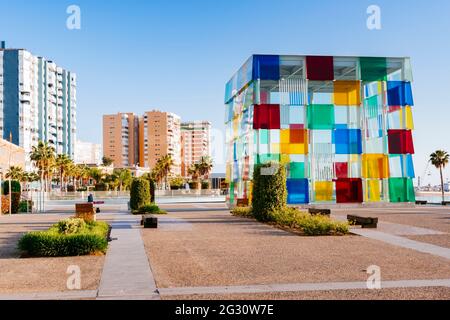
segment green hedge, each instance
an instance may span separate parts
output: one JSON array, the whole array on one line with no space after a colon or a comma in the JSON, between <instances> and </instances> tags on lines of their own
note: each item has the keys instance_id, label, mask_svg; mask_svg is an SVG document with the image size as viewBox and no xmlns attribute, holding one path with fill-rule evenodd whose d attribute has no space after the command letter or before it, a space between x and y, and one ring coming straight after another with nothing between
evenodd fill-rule
<instances>
[{"instance_id":1,"label":"green hedge","mask_svg":"<svg viewBox=\"0 0 450 320\"><path fill-rule=\"evenodd\" d=\"M261 221L270 221L270 213L284 208L287 202L286 173L285 166L275 163L268 163L266 164L259 164L255 166L253 177L252 202L253 211L255 218Z\"/></svg>"},{"instance_id":2,"label":"green hedge","mask_svg":"<svg viewBox=\"0 0 450 320\"><path fill-rule=\"evenodd\" d=\"M150 185L149 181L143 178L134 178L131 185L130 196L130 206L131 210L137 210L143 206L151 203L150 189Z\"/></svg>"},{"instance_id":3,"label":"green hedge","mask_svg":"<svg viewBox=\"0 0 450 320\"><path fill-rule=\"evenodd\" d=\"M19 241L18 248L28 255L34 257L53 257L76 256L100 253L105 253L108 246L107 236L109 227L107 223L103 222L88 222L82 227L77 229L76 232L70 233L60 232L60 223L56 224L46 231L31 232L24 235Z\"/></svg>"},{"instance_id":4,"label":"green hedge","mask_svg":"<svg viewBox=\"0 0 450 320\"><path fill-rule=\"evenodd\" d=\"M21 191L21 187L20 182L15 180L11 180L11 188L13 193L20 193ZM3 183L3 193L4 195L8 195L9 193L9 181L7 180L6 179Z\"/></svg>"},{"instance_id":5,"label":"green hedge","mask_svg":"<svg viewBox=\"0 0 450 320\"><path fill-rule=\"evenodd\" d=\"M137 210L133 210L132 213L135 214L167 214L167 212L166 211L161 209L155 204L148 204L143 206L142 206Z\"/></svg>"}]
</instances>

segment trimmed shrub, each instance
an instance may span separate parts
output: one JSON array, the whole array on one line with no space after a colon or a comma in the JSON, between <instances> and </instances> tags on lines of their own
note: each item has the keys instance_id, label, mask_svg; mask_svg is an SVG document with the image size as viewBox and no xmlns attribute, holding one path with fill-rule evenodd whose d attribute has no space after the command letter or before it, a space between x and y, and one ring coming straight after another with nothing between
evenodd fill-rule
<instances>
[{"instance_id":1,"label":"trimmed shrub","mask_svg":"<svg viewBox=\"0 0 450 320\"><path fill-rule=\"evenodd\" d=\"M31 232L24 235L19 241L19 249L25 252L30 256L39 257L51 257L74 256L84 255L98 253L105 253L108 245L107 238L109 227L107 223L103 222L93 222L89 223L85 223L83 227L79 226L76 232L72 233L64 233L59 231L60 223L56 224L46 231ZM65 222L62 225L72 224ZM71 220L81 220L79 219L68 219ZM77 222L72 223L77 224Z\"/></svg>"},{"instance_id":2,"label":"trimmed shrub","mask_svg":"<svg viewBox=\"0 0 450 320\"><path fill-rule=\"evenodd\" d=\"M252 209L251 207L236 207L231 210L232 215L240 217L253 218L253 214Z\"/></svg>"},{"instance_id":3,"label":"trimmed shrub","mask_svg":"<svg viewBox=\"0 0 450 320\"><path fill-rule=\"evenodd\" d=\"M155 204L148 204L143 206L142 206L135 212L133 213L142 214L167 214L167 212L161 209Z\"/></svg>"},{"instance_id":4,"label":"trimmed shrub","mask_svg":"<svg viewBox=\"0 0 450 320\"><path fill-rule=\"evenodd\" d=\"M18 213L19 211L20 204L21 194L20 192L12 192L11 195L11 202L12 200L11 209L13 214Z\"/></svg>"},{"instance_id":5,"label":"trimmed shrub","mask_svg":"<svg viewBox=\"0 0 450 320\"><path fill-rule=\"evenodd\" d=\"M284 166L277 163L269 163L256 165L255 166L253 177L252 200L253 213L256 219L263 221L271 221L271 212L277 211L283 209L286 205L287 201L286 174L286 170Z\"/></svg>"},{"instance_id":6,"label":"trimmed shrub","mask_svg":"<svg viewBox=\"0 0 450 320\"><path fill-rule=\"evenodd\" d=\"M22 213L27 213L32 211L33 203L31 200L21 200L19 206L19 212Z\"/></svg>"},{"instance_id":7,"label":"trimmed shrub","mask_svg":"<svg viewBox=\"0 0 450 320\"><path fill-rule=\"evenodd\" d=\"M205 180L201 182L201 188L204 189L202 190L209 189L209 181L207 180Z\"/></svg>"},{"instance_id":8,"label":"trimmed shrub","mask_svg":"<svg viewBox=\"0 0 450 320\"><path fill-rule=\"evenodd\" d=\"M199 186L197 182L193 181L192 181L187 184L189 184L189 188L195 190L197 190Z\"/></svg>"},{"instance_id":9,"label":"trimmed shrub","mask_svg":"<svg viewBox=\"0 0 450 320\"><path fill-rule=\"evenodd\" d=\"M77 233L81 231L85 228L86 228L86 224L84 220L82 219L76 218L72 218L70 219L66 219L59 221L57 225L58 227L58 232L64 234L72 234Z\"/></svg>"},{"instance_id":10,"label":"trimmed shrub","mask_svg":"<svg viewBox=\"0 0 450 320\"><path fill-rule=\"evenodd\" d=\"M134 178L131 184L130 197L130 206L131 210L138 210L142 207L151 203L150 189L150 185L149 181L143 178Z\"/></svg>"},{"instance_id":11,"label":"trimmed shrub","mask_svg":"<svg viewBox=\"0 0 450 320\"><path fill-rule=\"evenodd\" d=\"M66 187L66 191L69 192L74 192L75 191L75 187L72 185L67 185Z\"/></svg>"},{"instance_id":12,"label":"trimmed shrub","mask_svg":"<svg viewBox=\"0 0 450 320\"><path fill-rule=\"evenodd\" d=\"M19 181L15 180L11 180L11 188L13 193L20 193L21 191L21 186ZM7 180L3 182L3 194L5 195L9 195L9 181Z\"/></svg>"}]
</instances>

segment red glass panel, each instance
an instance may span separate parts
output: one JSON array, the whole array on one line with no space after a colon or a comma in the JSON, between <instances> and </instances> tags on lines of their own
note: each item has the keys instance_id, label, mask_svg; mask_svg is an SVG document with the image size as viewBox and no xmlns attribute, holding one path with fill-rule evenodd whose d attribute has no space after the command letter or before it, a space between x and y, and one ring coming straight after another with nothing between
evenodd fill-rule
<instances>
[{"instance_id":1,"label":"red glass panel","mask_svg":"<svg viewBox=\"0 0 450 320\"><path fill-rule=\"evenodd\" d=\"M254 113L253 128L256 129L280 129L280 109L279 105L271 104L263 104L259 105L255 105L254 109Z\"/></svg>"},{"instance_id":2,"label":"red glass panel","mask_svg":"<svg viewBox=\"0 0 450 320\"><path fill-rule=\"evenodd\" d=\"M337 203L362 203L363 201L362 180L358 178L340 178L336 180L336 199Z\"/></svg>"},{"instance_id":3,"label":"red glass panel","mask_svg":"<svg viewBox=\"0 0 450 320\"><path fill-rule=\"evenodd\" d=\"M304 144L305 142L306 130L290 129L290 143L299 144Z\"/></svg>"},{"instance_id":4,"label":"red glass panel","mask_svg":"<svg viewBox=\"0 0 450 320\"><path fill-rule=\"evenodd\" d=\"M346 162L337 162L336 164L335 162L335 166L336 176L338 178L348 178L348 163Z\"/></svg>"},{"instance_id":5,"label":"red glass panel","mask_svg":"<svg viewBox=\"0 0 450 320\"><path fill-rule=\"evenodd\" d=\"M389 154L414 154L414 150L413 141L412 137L411 130L388 130L388 134Z\"/></svg>"},{"instance_id":6,"label":"red glass panel","mask_svg":"<svg viewBox=\"0 0 450 320\"><path fill-rule=\"evenodd\" d=\"M324 81L325 80L334 80L334 68L333 57L325 56L306 56L307 74L307 79L312 80Z\"/></svg>"}]
</instances>

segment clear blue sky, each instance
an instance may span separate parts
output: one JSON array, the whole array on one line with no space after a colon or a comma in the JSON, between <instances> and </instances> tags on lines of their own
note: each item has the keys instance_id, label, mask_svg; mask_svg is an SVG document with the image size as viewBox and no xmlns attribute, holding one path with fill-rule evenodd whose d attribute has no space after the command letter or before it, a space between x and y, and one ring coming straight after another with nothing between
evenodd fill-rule
<instances>
[{"instance_id":1,"label":"clear blue sky","mask_svg":"<svg viewBox=\"0 0 450 320\"><path fill-rule=\"evenodd\" d=\"M411 56L415 81L413 85L415 100L414 112L416 129L414 133L416 152L415 159L416 175L423 175L428 155L438 147L450 151L450 40L450 2L446 0L395 0L349 0L345 1L325 0L308 1L258 0L186 1L52 0L31 1L27 0L0 0L0 39L6 40L9 47L21 47L54 60L58 64L78 73L78 138L101 143L101 114L132 110L138 114L153 108L175 112L185 120L209 119L217 129L222 129L224 116L223 97L225 83L252 53L400 56ZM372 4L381 6L382 31L369 31L366 27L366 8ZM81 30L67 30L66 25L66 7L72 4L80 5L82 15ZM432 170L434 176L432 182L437 182L436 170ZM218 171L223 171L223 166L218 166Z\"/></svg>"}]
</instances>

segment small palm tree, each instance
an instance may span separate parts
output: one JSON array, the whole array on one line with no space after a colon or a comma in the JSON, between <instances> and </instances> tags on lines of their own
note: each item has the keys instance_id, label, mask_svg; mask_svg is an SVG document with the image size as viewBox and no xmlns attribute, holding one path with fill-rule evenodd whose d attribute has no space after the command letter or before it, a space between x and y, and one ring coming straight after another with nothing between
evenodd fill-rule
<instances>
[{"instance_id":1,"label":"small palm tree","mask_svg":"<svg viewBox=\"0 0 450 320\"><path fill-rule=\"evenodd\" d=\"M448 163L449 161L449 155L446 151L440 150L436 151L430 155L430 161L440 172L441 185L442 199L443 203L445 200L444 185L443 174L443 170Z\"/></svg>"},{"instance_id":2,"label":"small palm tree","mask_svg":"<svg viewBox=\"0 0 450 320\"><path fill-rule=\"evenodd\" d=\"M22 181L24 177L25 172L24 171L21 167L17 166L11 166L7 172L5 176L6 176L6 178L19 181Z\"/></svg>"},{"instance_id":3,"label":"small palm tree","mask_svg":"<svg viewBox=\"0 0 450 320\"><path fill-rule=\"evenodd\" d=\"M30 155L30 160L34 162L35 167L37 167L39 171L40 177L41 185L45 183L45 191L49 191L50 172L51 174L54 163L55 157L55 151L53 147L51 147L46 143L39 141L38 146L33 146Z\"/></svg>"},{"instance_id":4,"label":"small palm tree","mask_svg":"<svg viewBox=\"0 0 450 320\"><path fill-rule=\"evenodd\" d=\"M55 162L55 166L59 175L60 184L61 190L66 190L65 178L68 173L73 162L69 157L68 155L64 154L58 154L56 157Z\"/></svg>"}]
</instances>

